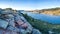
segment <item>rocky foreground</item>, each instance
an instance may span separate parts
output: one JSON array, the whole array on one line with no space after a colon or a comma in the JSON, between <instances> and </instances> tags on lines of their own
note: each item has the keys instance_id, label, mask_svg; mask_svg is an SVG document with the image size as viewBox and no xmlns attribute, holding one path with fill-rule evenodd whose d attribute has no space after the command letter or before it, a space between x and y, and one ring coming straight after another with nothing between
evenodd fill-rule
<instances>
[{"instance_id":1,"label":"rocky foreground","mask_svg":"<svg viewBox=\"0 0 60 34\"><path fill-rule=\"evenodd\" d=\"M41 32L38 32L40 31L36 29L31 26L31 23L30 25L28 21L27 23L27 21L23 16L20 11L16 10L8 9L0 9L0 34L41 34Z\"/></svg>"}]
</instances>

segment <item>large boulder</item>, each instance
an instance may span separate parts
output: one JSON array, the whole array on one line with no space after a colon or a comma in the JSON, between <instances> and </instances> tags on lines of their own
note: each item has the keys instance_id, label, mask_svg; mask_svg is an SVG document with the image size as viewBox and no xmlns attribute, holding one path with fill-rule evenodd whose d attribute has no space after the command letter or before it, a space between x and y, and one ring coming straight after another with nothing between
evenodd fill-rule
<instances>
[{"instance_id":1,"label":"large boulder","mask_svg":"<svg viewBox=\"0 0 60 34\"><path fill-rule=\"evenodd\" d=\"M22 16L20 16L23 22L25 22L28 26L27 31L31 33L31 32L33 28L31 24Z\"/></svg>"},{"instance_id":2,"label":"large boulder","mask_svg":"<svg viewBox=\"0 0 60 34\"><path fill-rule=\"evenodd\" d=\"M18 28L11 26L10 26L6 29L8 30L17 32L21 32L20 31Z\"/></svg>"},{"instance_id":3,"label":"large boulder","mask_svg":"<svg viewBox=\"0 0 60 34\"><path fill-rule=\"evenodd\" d=\"M4 19L9 22L9 25L15 27L14 16L12 14L8 14L8 19Z\"/></svg>"},{"instance_id":4,"label":"large boulder","mask_svg":"<svg viewBox=\"0 0 60 34\"><path fill-rule=\"evenodd\" d=\"M28 23L24 17L17 14L15 15L15 19L18 24L21 25L21 27L27 27L27 29L26 30L21 30L21 31L24 31L28 33L31 33L33 28L34 28ZM22 25L21 25L22 24ZM24 32L23 33L24 33Z\"/></svg>"},{"instance_id":5,"label":"large boulder","mask_svg":"<svg viewBox=\"0 0 60 34\"><path fill-rule=\"evenodd\" d=\"M1 19L0 20L0 28L6 29L8 25L8 22Z\"/></svg>"},{"instance_id":6,"label":"large boulder","mask_svg":"<svg viewBox=\"0 0 60 34\"><path fill-rule=\"evenodd\" d=\"M15 26L14 17L12 14L1 14L1 17L0 18L8 22L10 24L8 25Z\"/></svg>"},{"instance_id":7,"label":"large boulder","mask_svg":"<svg viewBox=\"0 0 60 34\"><path fill-rule=\"evenodd\" d=\"M16 21L18 24L19 25L23 24L25 22L21 22L23 21L21 20L19 15L18 14L14 14L15 23Z\"/></svg>"},{"instance_id":8,"label":"large boulder","mask_svg":"<svg viewBox=\"0 0 60 34\"><path fill-rule=\"evenodd\" d=\"M0 34L18 34L18 32L10 31L11 30L0 29Z\"/></svg>"},{"instance_id":9,"label":"large boulder","mask_svg":"<svg viewBox=\"0 0 60 34\"><path fill-rule=\"evenodd\" d=\"M33 29L32 34L42 34L39 30L35 29Z\"/></svg>"},{"instance_id":10,"label":"large boulder","mask_svg":"<svg viewBox=\"0 0 60 34\"><path fill-rule=\"evenodd\" d=\"M15 20L18 24L20 26L23 28L26 28L28 26L23 20L22 22L21 15L20 17L17 13L14 18L15 18Z\"/></svg>"}]
</instances>

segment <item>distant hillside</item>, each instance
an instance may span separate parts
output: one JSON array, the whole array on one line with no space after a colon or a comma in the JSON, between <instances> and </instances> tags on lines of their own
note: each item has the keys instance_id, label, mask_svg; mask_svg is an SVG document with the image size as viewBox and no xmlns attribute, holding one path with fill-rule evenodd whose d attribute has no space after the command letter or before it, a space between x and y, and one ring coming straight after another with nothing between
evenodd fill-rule
<instances>
[{"instance_id":1,"label":"distant hillside","mask_svg":"<svg viewBox=\"0 0 60 34\"><path fill-rule=\"evenodd\" d=\"M52 15L60 15L60 8L58 6L57 8L52 8L48 9L36 10L31 11L35 13L40 13Z\"/></svg>"},{"instance_id":2,"label":"distant hillside","mask_svg":"<svg viewBox=\"0 0 60 34\"><path fill-rule=\"evenodd\" d=\"M48 9L44 10L45 11L41 13L45 14L54 15L60 15L60 8L50 8L52 9Z\"/></svg>"}]
</instances>

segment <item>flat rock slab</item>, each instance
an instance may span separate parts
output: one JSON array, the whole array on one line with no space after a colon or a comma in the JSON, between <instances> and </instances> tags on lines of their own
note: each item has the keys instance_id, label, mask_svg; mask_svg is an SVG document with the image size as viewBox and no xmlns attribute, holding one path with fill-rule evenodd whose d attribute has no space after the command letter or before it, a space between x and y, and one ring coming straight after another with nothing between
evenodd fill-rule
<instances>
[{"instance_id":1,"label":"flat rock slab","mask_svg":"<svg viewBox=\"0 0 60 34\"><path fill-rule=\"evenodd\" d=\"M0 20L0 28L2 28L6 29L7 25L8 27L8 22L1 19Z\"/></svg>"}]
</instances>

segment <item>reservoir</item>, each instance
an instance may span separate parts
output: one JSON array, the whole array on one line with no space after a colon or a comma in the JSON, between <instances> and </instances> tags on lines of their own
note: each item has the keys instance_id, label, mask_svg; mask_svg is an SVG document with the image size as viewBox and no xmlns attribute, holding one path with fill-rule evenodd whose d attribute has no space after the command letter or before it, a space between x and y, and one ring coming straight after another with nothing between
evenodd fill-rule
<instances>
[{"instance_id":1,"label":"reservoir","mask_svg":"<svg viewBox=\"0 0 60 34\"><path fill-rule=\"evenodd\" d=\"M46 21L53 24L60 24L60 16L51 15L43 14L39 13L41 14L37 13L35 13L27 12L22 12L24 15L26 13L27 15L32 17L32 18L41 20Z\"/></svg>"}]
</instances>

